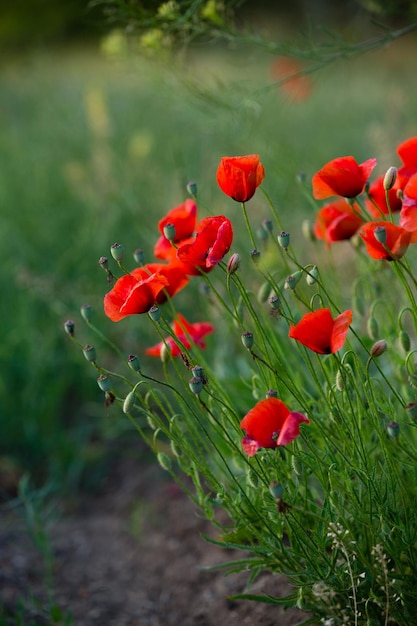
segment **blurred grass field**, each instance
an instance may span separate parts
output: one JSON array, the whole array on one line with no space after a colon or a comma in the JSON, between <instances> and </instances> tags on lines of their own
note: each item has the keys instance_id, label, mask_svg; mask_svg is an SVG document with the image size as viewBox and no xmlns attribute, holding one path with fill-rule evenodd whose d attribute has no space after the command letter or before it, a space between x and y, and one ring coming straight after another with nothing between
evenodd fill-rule
<instances>
[{"instance_id":1,"label":"blurred grass field","mask_svg":"<svg viewBox=\"0 0 417 626\"><path fill-rule=\"evenodd\" d=\"M351 62L347 60L326 68L313 77L314 87L309 98L297 103L271 84L270 57L219 50L192 50L185 66L166 66L132 57L110 58L93 49L36 52L28 57L3 60L0 70L0 230L1 268L0 491L13 493L19 476L27 472L37 484L47 482L67 492L99 481L110 443L128 431L129 425L117 407L106 410L92 370L62 331L65 319L74 318L81 343L92 342L79 316L80 305L87 303L95 307L95 322L105 334L122 343L127 354L141 351L156 339L147 336L148 325L133 317L114 325L102 314L102 298L107 288L105 275L97 261L115 241L124 244L128 253L142 247L150 262L159 218L187 197L186 182L197 181L202 204L233 219L238 207L218 190L214 174L221 155L259 153L267 171L264 186L281 213L284 228L292 233L294 246L305 247L300 228L303 218L314 213L296 183L296 173L304 172L308 180L325 161L351 153L359 162L378 155L378 175L397 162L395 147L406 138L417 134L417 85L414 74L415 39L409 39ZM181 310L193 320L204 317L205 299L195 283L181 295ZM255 228L269 213L261 193L247 207ZM145 367L154 367L149 358Z\"/></svg>"}]
</instances>

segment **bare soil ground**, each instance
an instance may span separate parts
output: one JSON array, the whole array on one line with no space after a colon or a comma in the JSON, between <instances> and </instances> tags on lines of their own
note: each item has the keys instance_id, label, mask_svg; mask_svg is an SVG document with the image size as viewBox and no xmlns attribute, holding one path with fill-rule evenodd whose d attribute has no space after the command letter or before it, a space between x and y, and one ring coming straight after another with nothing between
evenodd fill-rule
<instances>
[{"instance_id":1,"label":"bare soil ground","mask_svg":"<svg viewBox=\"0 0 417 626\"><path fill-rule=\"evenodd\" d=\"M257 602L228 600L228 596L245 591L248 573L243 572L226 576L222 570L211 570L212 566L240 557L242 553L232 553L207 542L200 536L204 534L215 538L216 529L200 517L194 505L155 463L142 464L131 460L115 464L99 493L83 498L71 512L61 516L54 524L50 536L54 557L54 585L55 601L63 611L70 612L76 626L254 626L291 626L303 621L304 614L294 608L286 611L280 607ZM49 624L33 601L33 596L45 604L45 589L42 583L42 565L39 554L19 521L9 512L0 514L0 608L4 615L13 613L18 598L27 597L26 624ZM267 593L280 597L288 592L288 584L282 577L264 574L250 588L251 593Z\"/></svg>"}]
</instances>

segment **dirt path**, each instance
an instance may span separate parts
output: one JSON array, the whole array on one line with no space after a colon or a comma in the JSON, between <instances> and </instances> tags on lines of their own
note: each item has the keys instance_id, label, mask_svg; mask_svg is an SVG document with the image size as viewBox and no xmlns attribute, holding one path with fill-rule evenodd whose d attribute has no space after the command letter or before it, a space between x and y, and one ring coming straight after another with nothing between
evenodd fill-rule
<instances>
[{"instance_id":1,"label":"dirt path","mask_svg":"<svg viewBox=\"0 0 417 626\"><path fill-rule=\"evenodd\" d=\"M243 592L248 573L241 573L225 576L223 571L210 571L208 567L239 557L202 540L201 532L215 537L215 529L199 516L195 507L155 464L143 467L137 463L123 462L111 473L99 494L85 499L71 515L65 515L56 522L51 532L54 560L55 600L62 609L71 612L76 626L250 626L292 626L302 621L303 614L296 610L285 611L279 607L245 601L228 601L227 596ZM32 591L38 598L42 596L39 556L20 527L10 522L10 514L0 519L0 602L12 608L18 596ZM289 590L286 582L278 576L263 575L251 588L250 592L283 595ZM37 614L37 624L45 624Z\"/></svg>"}]
</instances>

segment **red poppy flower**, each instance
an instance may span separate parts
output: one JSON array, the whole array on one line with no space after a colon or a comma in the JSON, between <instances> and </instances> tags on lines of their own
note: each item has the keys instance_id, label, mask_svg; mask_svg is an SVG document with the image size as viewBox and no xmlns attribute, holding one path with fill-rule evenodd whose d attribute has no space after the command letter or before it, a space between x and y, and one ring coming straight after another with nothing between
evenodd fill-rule
<instances>
[{"instance_id":1,"label":"red poppy flower","mask_svg":"<svg viewBox=\"0 0 417 626\"><path fill-rule=\"evenodd\" d=\"M223 216L216 216L203 218L199 223L196 230L196 235L194 239L179 246L177 252L177 257L188 269L185 270L188 275L199 275L200 271L208 272L221 261L230 248L233 240L233 230L230 220Z\"/></svg>"},{"instance_id":2,"label":"red poppy flower","mask_svg":"<svg viewBox=\"0 0 417 626\"><path fill-rule=\"evenodd\" d=\"M352 208L345 199L339 199L321 208L318 212L313 228L314 233L318 239L325 240L329 246L335 242L350 239L358 230L364 221Z\"/></svg>"},{"instance_id":3,"label":"red poppy flower","mask_svg":"<svg viewBox=\"0 0 417 626\"><path fill-rule=\"evenodd\" d=\"M164 235L164 227L171 223L175 228L175 232L174 243L178 244L180 242L191 237L195 230L197 215L197 206L194 200L188 198L184 203L170 210L164 218L160 220L158 226L161 236L158 240L154 249L154 253L157 258L168 260L175 257L176 251L169 240Z\"/></svg>"},{"instance_id":4,"label":"red poppy flower","mask_svg":"<svg viewBox=\"0 0 417 626\"><path fill-rule=\"evenodd\" d=\"M134 269L131 273L118 279L112 289L104 296L104 312L114 322L119 321L129 315L146 313L154 304L164 302L168 296L172 297L190 281L184 273L182 266L174 262L166 265L155 263Z\"/></svg>"},{"instance_id":5,"label":"red poppy flower","mask_svg":"<svg viewBox=\"0 0 417 626\"><path fill-rule=\"evenodd\" d=\"M179 342L187 349L191 348L191 343L193 343L203 350L206 346L202 338L214 331L214 326L207 322L201 322L192 324L188 322L182 314L178 313L176 318L172 324L172 329ZM152 356L160 356L162 350L167 346L170 351L172 356L176 357L181 354L182 348L172 337L167 337L165 340L145 350L145 354Z\"/></svg>"},{"instance_id":6,"label":"red poppy flower","mask_svg":"<svg viewBox=\"0 0 417 626\"><path fill-rule=\"evenodd\" d=\"M417 172L417 137L412 137L400 144L397 148L397 153L404 165L398 169L398 176L400 187L404 188L409 178Z\"/></svg>"},{"instance_id":7,"label":"red poppy flower","mask_svg":"<svg viewBox=\"0 0 417 626\"><path fill-rule=\"evenodd\" d=\"M271 69L272 78L276 81L279 81L279 86L282 91L293 99L299 101L306 99L310 94L313 88L313 84L309 77L304 74L304 67L301 62L296 59L285 57L278 57L273 63Z\"/></svg>"},{"instance_id":8,"label":"red poppy flower","mask_svg":"<svg viewBox=\"0 0 417 626\"><path fill-rule=\"evenodd\" d=\"M310 313L305 314L298 324L290 327L289 337L295 339L308 348L313 351L320 354L326 354L335 353L343 347L352 319L352 311L348 310L342 313L333 319L329 308L322 308Z\"/></svg>"},{"instance_id":9,"label":"red poppy flower","mask_svg":"<svg viewBox=\"0 0 417 626\"><path fill-rule=\"evenodd\" d=\"M259 155L253 154L253 155L230 157L222 157L216 175L218 184L223 192L237 202L245 202L252 198L257 188L263 181L265 174L264 168L259 159Z\"/></svg>"},{"instance_id":10,"label":"red poppy flower","mask_svg":"<svg viewBox=\"0 0 417 626\"><path fill-rule=\"evenodd\" d=\"M367 209L371 215L377 218L381 217L382 214L387 215L389 212L386 200L386 192L383 185L385 176L383 175L378 178L370 185L368 194L372 201L367 199L366 202ZM402 200L397 195L397 193L400 188L400 183L398 177L394 185L388 192L388 196L391 212L396 212L400 211L402 204Z\"/></svg>"},{"instance_id":11,"label":"red poppy flower","mask_svg":"<svg viewBox=\"0 0 417 626\"><path fill-rule=\"evenodd\" d=\"M396 258L401 258L405 253L411 241L411 233L403 228L395 225L387 221L375 221L364 224L359 234L365 243L366 249L369 255L372 259L392 261ZM380 226L385 228L386 234L386 241L384 245L375 239L375 229Z\"/></svg>"},{"instance_id":12,"label":"red poppy flower","mask_svg":"<svg viewBox=\"0 0 417 626\"><path fill-rule=\"evenodd\" d=\"M316 199L322 199L331 196L340 196L350 198L355 197L362 193L371 173L377 162L375 158L370 159L359 165L352 156L345 156L333 160L324 165L313 177L312 182L313 190L313 194Z\"/></svg>"},{"instance_id":13,"label":"red poppy flower","mask_svg":"<svg viewBox=\"0 0 417 626\"><path fill-rule=\"evenodd\" d=\"M259 448L275 448L282 445L288 445L299 435L301 422L309 423L309 419L303 414L296 412L291 412L285 404L280 400L276 398L268 398L257 403L246 415L241 421L240 426L246 433L242 441L243 450L250 456L254 456Z\"/></svg>"}]
</instances>

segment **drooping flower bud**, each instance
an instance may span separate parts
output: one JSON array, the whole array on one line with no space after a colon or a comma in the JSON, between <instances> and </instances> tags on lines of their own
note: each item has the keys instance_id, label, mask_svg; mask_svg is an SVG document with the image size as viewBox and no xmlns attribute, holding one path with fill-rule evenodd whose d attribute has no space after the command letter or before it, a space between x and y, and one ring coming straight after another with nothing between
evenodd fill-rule
<instances>
[{"instance_id":1,"label":"drooping flower bud","mask_svg":"<svg viewBox=\"0 0 417 626\"><path fill-rule=\"evenodd\" d=\"M159 463L163 470L170 471L172 466L171 460L165 453L161 452L160 451L157 455L157 459Z\"/></svg>"},{"instance_id":2,"label":"drooping flower bud","mask_svg":"<svg viewBox=\"0 0 417 626\"><path fill-rule=\"evenodd\" d=\"M82 318L88 323L90 322L92 318L93 310L91 306L86 304L81 306L80 311Z\"/></svg>"},{"instance_id":3,"label":"drooping flower bud","mask_svg":"<svg viewBox=\"0 0 417 626\"><path fill-rule=\"evenodd\" d=\"M369 337L373 340L376 340L379 335L379 326L377 321L375 317L372 316L368 318L367 325L367 329Z\"/></svg>"},{"instance_id":4,"label":"drooping flower bud","mask_svg":"<svg viewBox=\"0 0 417 626\"><path fill-rule=\"evenodd\" d=\"M96 360L96 351L95 347L88 344L86 345L85 345L83 349L83 353L86 359L91 362L95 362Z\"/></svg>"},{"instance_id":5,"label":"drooping flower bud","mask_svg":"<svg viewBox=\"0 0 417 626\"><path fill-rule=\"evenodd\" d=\"M113 257L116 262L121 263L123 259L125 250L123 245L118 243L114 243L110 248L112 257Z\"/></svg>"},{"instance_id":6,"label":"drooping flower bud","mask_svg":"<svg viewBox=\"0 0 417 626\"><path fill-rule=\"evenodd\" d=\"M309 286L313 286L317 282L319 274L318 269L316 265L314 265L308 272L306 276L306 281Z\"/></svg>"},{"instance_id":7,"label":"drooping flower bud","mask_svg":"<svg viewBox=\"0 0 417 626\"><path fill-rule=\"evenodd\" d=\"M257 298L259 303L265 303L268 299L270 295L271 291L271 287L269 283L265 282L266 283L262 284L258 291Z\"/></svg>"},{"instance_id":8,"label":"drooping flower bud","mask_svg":"<svg viewBox=\"0 0 417 626\"><path fill-rule=\"evenodd\" d=\"M345 390L346 373L345 369L341 368L337 370L335 381L336 389L341 392Z\"/></svg>"},{"instance_id":9,"label":"drooping flower bud","mask_svg":"<svg viewBox=\"0 0 417 626\"><path fill-rule=\"evenodd\" d=\"M393 166L391 166L387 171L384 177L383 182L383 187L385 191L389 191L393 188L397 178L397 168Z\"/></svg>"},{"instance_id":10,"label":"drooping flower bud","mask_svg":"<svg viewBox=\"0 0 417 626\"><path fill-rule=\"evenodd\" d=\"M111 382L109 378L105 375L100 375L97 379L97 383L99 387L102 391L106 392L110 391L111 386Z\"/></svg>"},{"instance_id":11,"label":"drooping flower bud","mask_svg":"<svg viewBox=\"0 0 417 626\"><path fill-rule=\"evenodd\" d=\"M284 289L289 290L294 290L295 288L299 282L303 274L303 271L299 270L288 276L284 284Z\"/></svg>"},{"instance_id":12,"label":"drooping flower bud","mask_svg":"<svg viewBox=\"0 0 417 626\"><path fill-rule=\"evenodd\" d=\"M384 340L379 340L374 343L375 344L371 347L370 354L372 358L376 358L382 355L387 349L387 342Z\"/></svg>"},{"instance_id":13,"label":"drooping flower bud","mask_svg":"<svg viewBox=\"0 0 417 626\"><path fill-rule=\"evenodd\" d=\"M242 342L245 348L250 349L252 348L254 341L253 333L249 331L245 331L241 336Z\"/></svg>"},{"instance_id":14,"label":"drooping flower bud","mask_svg":"<svg viewBox=\"0 0 417 626\"><path fill-rule=\"evenodd\" d=\"M239 269L241 261L241 256L237 253L233 253L230 258L227 265L227 270L228 274L232 275L233 274Z\"/></svg>"},{"instance_id":15,"label":"drooping flower bud","mask_svg":"<svg viewBox=\"0 0 417 626\"><path fill-rule=\"evenodd\" d=\"M64 329L67 334L71 337L74 337L75 324L73 320L67 320L64 324Z\"/></svg>"},{"instance_id":16,"label":"drooping flower bud","mask_svg":"<svg viewBox=\"0 0 417 626\"><path fill-rule=\"evenodd\" d=\"M140 371L140 362L138 356L134 354L129 355L129 356L127 361L128 365L133 371L138 372Z\"/></svg>"},{"instance_id":17,"label":"drooping flower bud","mask_svg":"<svg viewBox=\"0 0 417 626\"><path fill-rule=\"evenodd\" d=\"M160 358L162 363L167 363L170 358L171 354L171 353L167 345L165 344L163 344L160 351Z\"/></svg>"},{"instance_id":18,"label":"drooping flower bud","mask_svg":"<svg viewBox=\"0 0 417 626\"><path fill-rule=\"evenodd\" d=\"M133 390L127 394L123 403L123 412L126 414L130 413L133 409L135 404L136 396L135 392Z\"/></svg>"},{"instance_id":19,"label":"drooping flower bud","mask_svg":"<svg viewBox=\"0 0 417 626\"><path fill-rule=\"evenodd\" d=\"M411 346L411 342L409 334L404 330L401 330L399 336L399 341L401 346L405 353L409 353Z\"/></svg>"},{"instance_id":20,"label":"drooping flower bud","mask_svg":"<svg viewBox=\"0 0 417 626\"><path fill-rule=\"evenodd\" d=\"M286 251L290 244L290 235L288 232L282 231L278 234L277 238L279 245Z\"/></svg>"}]
</instances>

